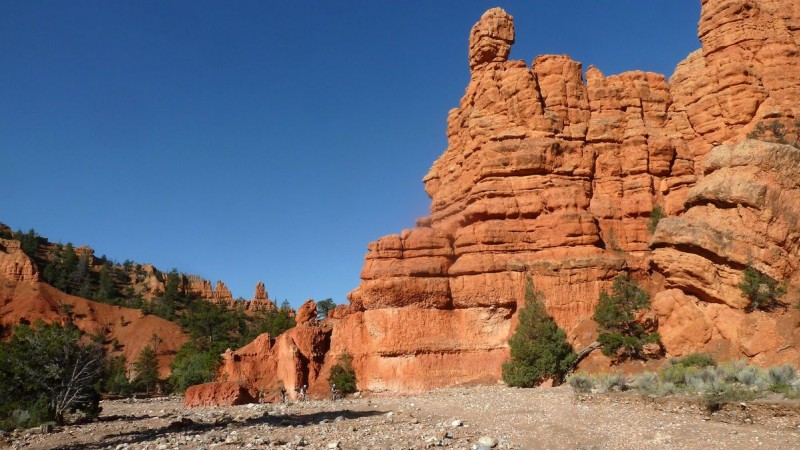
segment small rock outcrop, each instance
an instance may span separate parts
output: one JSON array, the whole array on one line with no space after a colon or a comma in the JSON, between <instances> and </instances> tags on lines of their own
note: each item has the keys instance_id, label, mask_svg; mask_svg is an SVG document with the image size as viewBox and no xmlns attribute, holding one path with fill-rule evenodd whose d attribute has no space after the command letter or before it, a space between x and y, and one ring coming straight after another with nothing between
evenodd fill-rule
<instances>
[{"instance_id":1,"label":"small rock outcrop","mask_svg":"<svg viewBox=\"0 0 800 450\"><path fill-rule=\"evenodd\" d=\"M266 333L259 336L249 344L235 351L230 350L223 355L223 362L216 379L240 384L270 400L276 399L280 387L285 388L290 398L296 398L297 394L302 386L321 386L323 395L325 387L319 382L322 368L330 343L330 328L321 326L317 321L317 313L315 303L309 300L299 308L296 318L296 326L276 337L271 336Z\"/></svg>"},{"instance_id":2,"label":"small rock outcrop","mask_svg":"<svg viewBox=\"0 0 800 450\"><path fill-rule=\"evenodd\" d=\"M254 298L247 302L245 307L247 311L273 311L277 309L277 305L273 301L269 299L264 283L259 281L256 286L255 291Z\"/></svg>"},{"instance_id":3,"label":"small rock outcrop","mask_svg":"<svg viewBox=\"0 0 800 450\"><path fill-rule=\"evenodd\" d=\"M33 262L21 249L20 242L16 240L4 239L0 239L0 276L15 282L35 282L39 280L39 276L37 268Z\"/></svg>"},{"instance_id":4,"label":"small rock outcrop","mask_svg":"<svg viewBox=\"0 0 800 450\"><path fill-rule=\"evenodd\" d=\"M233 382L213 382L191 386L186 391L184 399L184 404L187 408L200 407L225 406L232 406L253 403L257 400L249 390L241 384Z\"/></svg>"}]
</instances>

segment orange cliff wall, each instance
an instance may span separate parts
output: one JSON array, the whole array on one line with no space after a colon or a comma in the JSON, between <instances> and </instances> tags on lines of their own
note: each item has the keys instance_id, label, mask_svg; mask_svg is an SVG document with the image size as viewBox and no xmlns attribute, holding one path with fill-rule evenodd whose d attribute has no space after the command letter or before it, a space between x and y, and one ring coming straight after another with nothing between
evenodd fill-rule
<instances>
[{"instance_id":1,"label":"orange cliff wall","mask_svg":"<svg viewBox=\"0 0 800 450\"><path fill-rule=\"evenodd\" d=\"M500 363L507 358L507 340L515 325L515 310L522 304L525 275L530 273L537 288L545 292L547 308L577 346L587 344L596 337L591 317L599 294L621 271L630 271L653 292L661 290L663 282L679 290L684 286L662 266L651 267L650 235L646 225L656 204L672 216L683 215L692 190L704 175L703 161L714 145L739 141L761 120L800 118L800 71L798 67L800 7L788 1L703 1L699 31L702 47L680 63L669 83L662 75L635 71L607 77L591 66L584 81L582 65L562 55L537 56L532 65L506 59L514 39L513 18L499 8L489 10L473 28L469 40L471 79L459 107L449 111L447 125L448 147L423 180L432 200L430 217L420 220L416 228L382 238L369 245L360 286L350 294L351 305L334 326L328 367L344 349L353 352L362 389L403 391L500 379ZM744 354L731 332L730 356ZM741 277L741 266L725 284L734 287ZM784 255L797 260L792 244L784 247ZM797 263L779 274L791 278ZM683 353L680 345L667 346L675 354Z\"/></svg>"},{"instance_id":2,"label":"orange cliff wall","mask_svg":"<svg viewBox=\"0 0 800 450\"><path fill-rule=\"evenodd\" d=\"M312 393L324 394L327 374L343 352L352 353L361 390L406 392L467 383L493 383L501 378L501 363L508 359L507 341L516 324L516 312L522 303L526 275L545 293L547 309L578 348L596 339L596 326L591 319L599 295L619 273L628 272L654 295L652 317L657 321L667 357L705 350L725 358L748 357L759 364L798 362L800 310L744 313L744 301L736 288L747 263L772 276L800 286L798 255L800 198L792 173L800 173L797 149L750 141L734 146L762 121L777 119L789 122L800 118L800 3L771 0L704 0L698 29L702 47L681 62L668 82L663 75L636 71L607 77L591 65L584 74L582 65L563 55L539 55L531 65L507 59L515 38L513 18L500 8L489 9L469 33L470 82L459 106L447 114L448 146L422 181L431 200L430 216L419 220L415 228L369 243L359 287L349 294L350 304L334 310L324 324L331 337L311 346L316 354L327 352L311 378L301 371L276 368L284 352L297 366L296 332L227 355L222 378L255 384L308 382ZM655 205L669 214L652 235L646 227ZM607 368L609 361L596 352L584 363L587 368Z\"/></svg>"}]
</instances>

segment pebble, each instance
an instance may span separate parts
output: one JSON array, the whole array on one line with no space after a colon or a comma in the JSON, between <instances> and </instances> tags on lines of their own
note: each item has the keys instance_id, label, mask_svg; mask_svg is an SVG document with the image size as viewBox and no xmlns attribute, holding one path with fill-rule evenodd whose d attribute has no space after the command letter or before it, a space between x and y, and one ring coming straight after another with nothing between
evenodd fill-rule
<instances>
[{"instance_id":1,"label":"pebble","mask_svg":"<svg viewBox=\"0 0 800 450\"><path fill-rule=\"evenodd\" d=\"M595 448L593 443L605 438L604 448L665 448L751 448L754 441L754 425L745 425L742 413L730 422L718 414L706 416L700 408L678 406L678 400L640 399L630 397L586 396L582 402L566 387L543 389L508 389L502 386L443 389L412 397L376 397L336 402L313 400L285 406L268 404L186 410L179 399L139 402L116 400L103 402L104 414L115 419L56 428L52 434L44 435L23 430L0 435L0 448L71 448L90 447L123 450L154 450L180 448L200 450L220 450L224 448L341 449L409 449L443 447L456 449L495 450L519 449L524 442L526 448ZM776 448L796 438L800 415L792 413L770 419L760 414L765 410L749 402L747 415L770 432L762 435L757 443L766 448ZM168 418L144 414L147 408L157 412L165 411ZM154 433L174 424L181 426L166 433ZM598 429L610 430L614 433L600 434ZM459 418L449 416L457 411ZM540 433L543 428L553 432Z\"/></svg>"},{"instance_id":2,"label":"pebble","mask_svg":"<svg viewBox=\"0 0 800 450\"><path fill-rule=\"evenodd\" d=\"M498 443L497 440L489 436L483 436L479 438L478 443L479 446L483 446L488 448L492 448L496 447Z\"/></svg>"}]
</instances>

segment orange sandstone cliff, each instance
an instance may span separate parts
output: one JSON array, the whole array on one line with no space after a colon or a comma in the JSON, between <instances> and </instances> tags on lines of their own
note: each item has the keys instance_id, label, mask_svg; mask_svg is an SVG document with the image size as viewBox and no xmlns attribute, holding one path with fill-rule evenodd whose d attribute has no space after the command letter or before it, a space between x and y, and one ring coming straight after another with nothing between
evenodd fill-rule
<instances>
[{"instance_id":1,"label":"orange sandstone cliff","mask_svg":"<svg viewBox=\"0 0 800 450\"><path fill-rule=\"evenodd\" d=\"M337 308L326 322L332 329L323 366L309 385L321 393L325 376L344 350L353 354L360 389L410 391L466 383L491 383L499 381L527 275L546 296L546 307L577 348L596 339L596 326L591 318L599 295L619 273L627 272L651 292L665 357L706 350L724 358L747 357L760 364L800 363L799 311L745 312L746 301L736 286L747 264L794 286L800 285L800 200L796 174L800 172L798 148L743 139L759 123L775 120L791 123L800 118L800 3L774 0L703 0L699 29L701 47L679 64L669 82L663 75L638 71L609 76L562 55L539 55L531 65L507 59L515 39L513 18L499 7L486 11L469 35L470 81L460 105L447 114L448 146L422 181L431 200L430 216L419 220L416 227L369 244L359 287L349 294L350 306ZM287 351L257 341L229 357L223 373L231 379L236 371L265 372L248 379L278 377L274 364L258 366L257 354ZM657 206L668 215L651 235L646 224ZM608 361L596 352L584 363L586 368L607 366Z\"/></svg>"}]
</instances>

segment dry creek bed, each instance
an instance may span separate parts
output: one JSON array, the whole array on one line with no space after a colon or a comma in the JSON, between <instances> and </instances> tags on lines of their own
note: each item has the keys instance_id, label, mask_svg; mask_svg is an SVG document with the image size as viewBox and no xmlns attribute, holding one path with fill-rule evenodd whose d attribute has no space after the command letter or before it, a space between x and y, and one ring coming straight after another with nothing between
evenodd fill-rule
<instances>
[{"instance_id":1,"label":"dry creek bed","mask_svg":"<svg viewBox=\"0 0 800 450\"><path fill-rule=\"evenodd\" d=\"M394 397L376 396L335 401L317 400L279 405L272 404L209 408L184 409L181 398L136 399L104 401L102 416L96 422L54 428L53 433L43 434L35 430L20 430L0 435L0 448L62 449L216 449L267 448L298 449L414 449L445 447L460 449L767 449L800 448L800 402L759 401L726 405L722 410L709 415L695 400L676 398L654 399L635 394L579 395L566 386L554 388L516 389L500 386L441 389L421 395Z\"/></svg>"}]
</instances>

